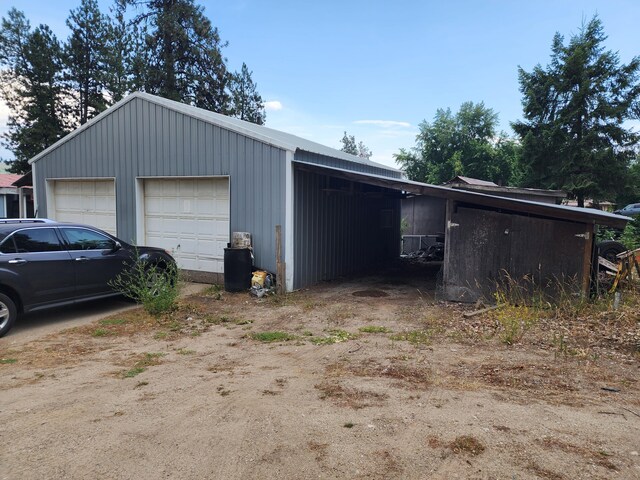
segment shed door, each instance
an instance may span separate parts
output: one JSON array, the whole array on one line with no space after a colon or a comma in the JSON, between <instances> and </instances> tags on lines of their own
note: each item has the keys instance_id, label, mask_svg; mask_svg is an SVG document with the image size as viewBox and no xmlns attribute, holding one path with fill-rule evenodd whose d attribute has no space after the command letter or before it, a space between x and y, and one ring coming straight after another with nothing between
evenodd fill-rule
<instances>
[{"instance_id":1,"label":"shed door","mask_svg":"<svg viewBox=\"0 0 640 480\"><path fill-rule=\"evenodd\" d=\"M560 282L568 292L580 292L584 275L585 248L590 248L590 242L584 237L585 225L559 220L544 219L464 207L458 207L451 217L453 227L448 229L449 261L445 288L449 299L474 301L480 294L491 300L498 284L503 283L505 273L510 277L509 283L515 282L523 289L539 288L549 293L556 291Z\"/></svg>"},{"instance_id":2,"label":"shed door","mask_svg":"<svg viewBox=\"0 0 640 480\"><path fill-rule=\"evenodd\" d=\"M62 222L82 223L94 226L116 235L116 207L115 182L112 178L107 180L53 180L51 191L54 198L50 199L48 216L53 219Z\"/></svg>"},{"instance_id":3,"label":"shed door","mask_svg":"<svg viewBox=\"0 0 640 480\"><path fill-rule=\"evenodd\" d=\"M224 249L229 241L230 223L229 183L227 178L199 178L173 179L145 179L144 184L144 209L145 245L163 248L172 252L180 268L189 270L219 273L223 273L223 263Z\"/></svg>"}]
</instances>

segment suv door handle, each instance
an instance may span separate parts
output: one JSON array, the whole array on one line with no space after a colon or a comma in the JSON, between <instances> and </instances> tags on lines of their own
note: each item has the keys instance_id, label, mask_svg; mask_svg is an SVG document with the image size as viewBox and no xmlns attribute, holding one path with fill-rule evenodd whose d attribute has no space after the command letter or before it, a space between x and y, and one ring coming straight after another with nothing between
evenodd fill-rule
<instances>
[{"instance_id":1,"label":"suv door handle","mask_svg":"<svg viewBox=\"0 0 640 480\"><path fill-rule=\"evenodd\" d=\"M82 257L77 257L76 256L75 261L81 262L85 262L89 260L89 258L84 256L80 256Z\"/></svg>"},{"instance_id":2,"label":"suv door handle","mask_svg":"<svg viewBox=\"0 0 640 480\"><path fill-rule=\"evenodd\" d=\"M23 264L27 263L27 260L19 258L17 259L13 259L8 261L9 264Z\"/></svg>"}]
</instances>

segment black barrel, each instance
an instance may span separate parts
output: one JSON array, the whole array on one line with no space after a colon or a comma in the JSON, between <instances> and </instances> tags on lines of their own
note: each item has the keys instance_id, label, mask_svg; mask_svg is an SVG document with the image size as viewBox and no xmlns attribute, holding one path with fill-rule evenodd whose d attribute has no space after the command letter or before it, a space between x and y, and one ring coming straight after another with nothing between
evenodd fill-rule
<instances>
[{"instance_id":1,"label":"black barrel","mask_svg":"<svg viewBox=\"0 0 640 480\"><path fill-rule=\"evenodd\" d=\"M224 248L224 283L225 291L232 292L246 291L251 288L252 262L250 249L246 248Z\"/></svg>"}]
</instances>

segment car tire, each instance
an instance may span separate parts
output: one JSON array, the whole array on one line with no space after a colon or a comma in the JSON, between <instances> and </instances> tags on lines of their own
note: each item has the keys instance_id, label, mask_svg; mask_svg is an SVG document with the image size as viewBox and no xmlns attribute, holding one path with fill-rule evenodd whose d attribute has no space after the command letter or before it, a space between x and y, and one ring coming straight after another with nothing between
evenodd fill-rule
<instances>
[{"instance_id":1,"label":"car tire","mask_svg":"<svg viewBox=\"0 0 640 480\"><path fill-rule=\"evenodd\" d=\"M617 259L616 256L621 253L627 251L627 249L622 243L611 240L601 242L597 245L598 249L598 255L613 263L617 263Z\"/></svg>"},{"instance_id":2,"label":"car tire","mask_svg":"<svg viewBox=\"0 0 640 480\"><path fill-rule=\"evenodd\" d=\"M0 337L4 336L13 326L16 320L17 316L17 309L14 301L8 296L4 294L0 293Z\"/></svg>"}]
</instances>

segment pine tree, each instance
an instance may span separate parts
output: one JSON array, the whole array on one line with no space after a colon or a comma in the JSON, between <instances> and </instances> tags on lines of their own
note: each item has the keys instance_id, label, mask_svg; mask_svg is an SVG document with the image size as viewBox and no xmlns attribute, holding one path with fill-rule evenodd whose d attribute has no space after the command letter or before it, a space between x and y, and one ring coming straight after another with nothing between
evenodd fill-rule
<instances>
[{"instance_id":1,"label":"pine tree","mask_svg":"<svg viewBox=\"0 0 640 480\"><path fill-rule=\"evenodd\" d=\"M640 57L633 58L628 65L621 64L617 53L605 50L603 45L606 38L601 21L595 16L566 44L558 32L553 39L551 60L545 69L538 64L530 73L519 67L520 89L523 95L524 121L514 123L513 128L520 135L523 147L524 182L529 186L563 189L578 200L578 205L583 206L586 197L596 201L614 199L627 174L630 160L635 155L634 148L640 139L639 135L623 125L631 116L640 94L638 75L640 68Z\"/></svg>"},{"instance_id":2,"label":"pine tree","mask_svg":"<svg viewBox=\"0 0 640 480\"><path fill-rule=\"evenodd\" d=\"M66 79L75 102L74 112L80 125L84 124L91 118L107 108L108 103L105 97L106 81L106 73L110 72L109 67L118 67L108 63L108 41L110 34L110 23L108 18L99 11L97 0L81 0L80 6L76 9L71 11L66 23L71 32L65 51L65 61L67 68Z\"/></svg>"},{"instance_id":3,"label":"pine tree","mask_svg":"<svg viewBox=\"0 0 640 480\"><path fill-rule=\"evenodd\" d=\"M204 14L202 6L196 6L193 0L149 0L145 2L127 0L129 4L140 5L144 3L145 10L134 18L134 24L138 25L144 35L144 45L135 68L136 74L144 77L137 79L145 91L175 100L222 113L230 113L230 102L227 83L229 78L222 50L226 45L220 38L218 31Z\"/></svg>"},{"instance_id":4,"label":"pine tree","mask_svg":"<svg viewBox=\"0 0 640 480\"><path fill-rule=\"evenodd\" d=\"M231 115L244 120L261 125L265 124L266 116L262 98L257 91L257 85L252 81L251 73L244 62L240 72L237 72L232 75L229 82L231 95Z\"/></svg>"},{"instance_id":5,"label":"pine tree","mask_svg":"<svg viewBox=\"0 0 640 480\"><path fill-rule=\"evenodd\" d=\"M43 24L31 32L29 23L22 12L12 9L6 18L3 18L0 33L0 60L3 69L2 74L3 85L2 96L12 112L8 124L9 130L4 136L4 145L13 151L15 159L11 161L9 170L14 173L26 173L31 169L28 160L61 138L66 132L64 117L62 82L62 47L49 28Z\"/></svg>"}]
</instances>

